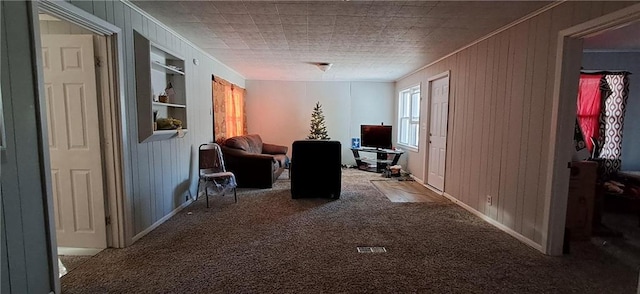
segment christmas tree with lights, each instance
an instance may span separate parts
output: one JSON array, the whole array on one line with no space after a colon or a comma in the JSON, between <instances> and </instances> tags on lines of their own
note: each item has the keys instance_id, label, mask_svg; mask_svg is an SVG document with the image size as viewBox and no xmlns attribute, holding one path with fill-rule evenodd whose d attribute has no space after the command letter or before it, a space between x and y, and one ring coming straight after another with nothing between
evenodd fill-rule
<instances>
[{"instance_id":1,"label":"christmas tree with lights","mask_svg":"<svg viewBox=\"0 0 640 294\"><path fill-rule=\"evenodd\" d=\"M319 102L317 102L312 113L311 126L310 135L309 133L308 139L316 139L329 140L330 138L328 137L325 122L325 118L323 114L322 107Z\"/></svg>"}]
</instances>

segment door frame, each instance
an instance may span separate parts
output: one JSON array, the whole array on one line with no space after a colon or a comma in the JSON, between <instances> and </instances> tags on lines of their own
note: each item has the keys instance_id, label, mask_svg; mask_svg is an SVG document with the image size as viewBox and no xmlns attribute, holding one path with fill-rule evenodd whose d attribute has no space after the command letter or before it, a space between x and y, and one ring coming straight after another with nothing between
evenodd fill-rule
<instances>
[{"instance_id":1,"label":"door frame","mask_svg":"<svg viewBox=\"0 0 640 294\"><path fill-rule=\"evenodd\" d=\"M443 78L447 78L449 86L449 90L447 94L448 107L447 110L447 140L445 143L445 149L447 152L449 136L448 132L449 128L450 98L450 92L451 70L446 71L441 73L430 77L427 79L426 108L426 113L428 113L428 118L426 123L427 127L426 132L427 136L425 136L426 138L427 147L425 151L423 160L424 164L424 177L423 182L427 188L431 189L431 190L440 195L443 195L445 191L446 181L446 156L445 159L445 177L443 181L443 187L442 191L440 191L428 184L429 168L428 170L429 164L430 145L429 142L429 132L431 125L431 91L433 82Z\"/></svg>"},{"instance_id":2,"label":"door frame","mask_svg":"<svg viewBox=\"0 0 640 294\"><path fill-rule=\"evenodd\" d=\"M126 165L130 163L130 151L126 147L129 143L126 134L128 126L124 107L125 101L123 53L124 33L120 28L93 15L65 1L32 1L29 5L32 28L32 36L34 47L32 52L36 65L34 74L39 82L36 90L38 97L37 111L41 128L40 135L42 139L40 148L43 159L41 163L46 194L47 212L47 221L51 272L55 290L59 293L61 288L58 267L55 223L53 209L53 200L50 167L50 156L46 145L48 141L46 113L46 101L44 93L43 62L39 49L41 45L38 13L44 12L89 30L97 35L106 36L107 59L101 73L106 73L108 77L108 83L104 84L99 89L99 102L100 127L102 137L101 146L106 194L106 203L105 207L111 216L111 225L107 227L107 246L120 248L125 247L132 243L132 215L130 193L131 183L127 180L131 169Z\"/></svg>"},{"instance_id":3,"label":"door frame","mask_svg":"<svg viewBox=\"0 0 640 294\"><path fill-rule=\"evenodd\" d=\"M550 136L545 195L543 226L542 247L544 253L556 256L561 255L563 246L569 183L569 170L566 163L571 161L574 129L576 114L576 102L583 47L582 43L584 38L640 20L640 4L636 4L561 31L558 35L558 43L556 55L555 74L556 80L554 84L553 95ZM573 99L561 99L561 97L573 97Z\"/></svg>"}]
</instances>

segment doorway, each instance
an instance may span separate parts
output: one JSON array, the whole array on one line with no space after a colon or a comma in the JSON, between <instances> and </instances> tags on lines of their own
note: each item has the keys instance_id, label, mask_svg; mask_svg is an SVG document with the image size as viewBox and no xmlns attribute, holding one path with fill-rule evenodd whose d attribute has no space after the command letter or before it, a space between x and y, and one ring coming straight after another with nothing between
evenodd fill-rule
<instances>
[{"instance_id":1,"label":"doorway","mask_svg":"<svg viewBox=\"0 0 640 294\"><path fill-rule=\"evenodd\" d=\"M58 252L64 262L61 268L61 275L71 269L64 266L66 256L73 256L72 260L83 260L107 247L107 218L104 175L103 154L101 139L103 131L99 119L99 90L100 64L96 62L104 43L104 38L71 23L46 14L40 13L41 53L43 63L44 91L46 106L46 115L52 184L53 206ZM75 265L79 262L69 262Z\"/></svg>"},{"instance_id":2,"label":"doorway","mask_svg":"<svg viewBox=\"0 0 640 294\"><path fill-rule=\"evenodd\" d=\"M549 174L550 181L547 187L547 191L550 201L546 204L545 213L549 220L549 232L543 243L544 251L551 255L561 255L567 248L562 246L569 244L569 238L566 234L565 226L569 220L568 209L573 208L567 192L570 191L569 187L585 187L574 182L577 174L575 168L569 173L567 168L576 157L576 149L574 143L574 134L578 132L576 126L578 82L581 70L584 44L595 38L629 25L640 20L640 5L634 5L621 10L573 27L560 32L556 70L556 76L558 80L554 88L554 112L552 116L552 123L556 128L552 130L552 137L550 149ZM590 225L591 221L584 222Z\"/></svg>"},{"instance_id":3,"label":"doorway","mask_svg":"<svg viewBox=\"0 0 640 294\"><path fill-rule=\"evenodd\" d=\"M118 90L118 73L116 36L108 32L101 32L67 21L67 15L49 7L64 4L48 4L39 6L42 10L38 13L39 37L42 77L43 109L42 118L47 124L46 137L48 144L48 162L45 166L50 167L51 199L50 203L52 240L54 264L59 264L59 277L86 261L91 256L108 247L124 247L123 196L122 143L119 94Z\"/></svg>"},{"instance_id":4,"label":"doorway","mask_svg":"<svg viewBox=\"0 0 640 294\"><path fill-rule=\"evenodd\" d=\"M428 158L426 162L427 177L426 182L430 188L441 194L444 192L445 182L447 130L448 115L449 109L448 105L449 99L449 73L448 71L428 79L428 95L430 119L429 125L428 150L427 154Z\"/></svg>"},{"instance_id":5,"label":"doorway","mask_svg":"<svg viewBox=\"0 0 640 294\"><path fill-rule=\"evenodd\" d=\"M640 73L640 46L637 42L637 36L640 36L640 22L636 22L584 40L582 63L585 70L591 73L601 75L607 85L611 84L615 93L607 98L604 106L609 115L620 115L611 119L619 124L607 124L603 135L601 131L600 137L606 141L602 147L594 148L600 160L605 160L605 174L599 174L595 206L593 216L592 243L609 245L601 248L609 254L636 268L640 266L640 151L637 147L640 143L640 105L640 83L637 77ZM621 96L623 90L626 95Z\"/></svg>"}]
</instances>

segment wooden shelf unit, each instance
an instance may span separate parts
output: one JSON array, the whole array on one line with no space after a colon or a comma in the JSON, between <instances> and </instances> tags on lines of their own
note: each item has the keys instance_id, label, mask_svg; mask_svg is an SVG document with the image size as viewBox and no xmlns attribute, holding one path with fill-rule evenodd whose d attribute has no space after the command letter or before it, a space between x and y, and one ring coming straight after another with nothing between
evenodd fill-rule
<instances>
[{"instance_id":1,"label":"wooden shelf unit","mask_svg":"<svg viewBox=\"0 0 640 294\"><path fill-rule=\"evenodd\" d=\"M138 138L140 143L169 139L186 134L188 130L185 72L185 59L150 41L140 33L134 30L135 67L138 126ZM155 118L174 118L182 121L182 130L154 130L154 113L158 113ZM165 103L157 101L160 94L164 92L170 83L176 95L169 96L169 101Z\"/></svg>"}]
</instances>

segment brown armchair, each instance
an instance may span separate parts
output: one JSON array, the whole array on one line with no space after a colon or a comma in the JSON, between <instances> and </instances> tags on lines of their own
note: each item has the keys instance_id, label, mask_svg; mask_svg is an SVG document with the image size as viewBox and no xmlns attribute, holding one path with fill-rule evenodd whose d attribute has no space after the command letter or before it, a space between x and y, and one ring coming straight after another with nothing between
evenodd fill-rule
<instances>
[{"instance_id":1,"label":"brown armchair","mask_svg":"<svg viewBox=\"0 0 640 294\"><path fill-rule=\"evenodd\" d=\"M223 143L222 147L222 151L227 169L235 174L238 187L253 188L271 188L273 184L289 163L289 159L287 155L288 147L274 144L264 143L259 135L254 134L239 136L226 139Z\"/></svg>"}]
</instances>

